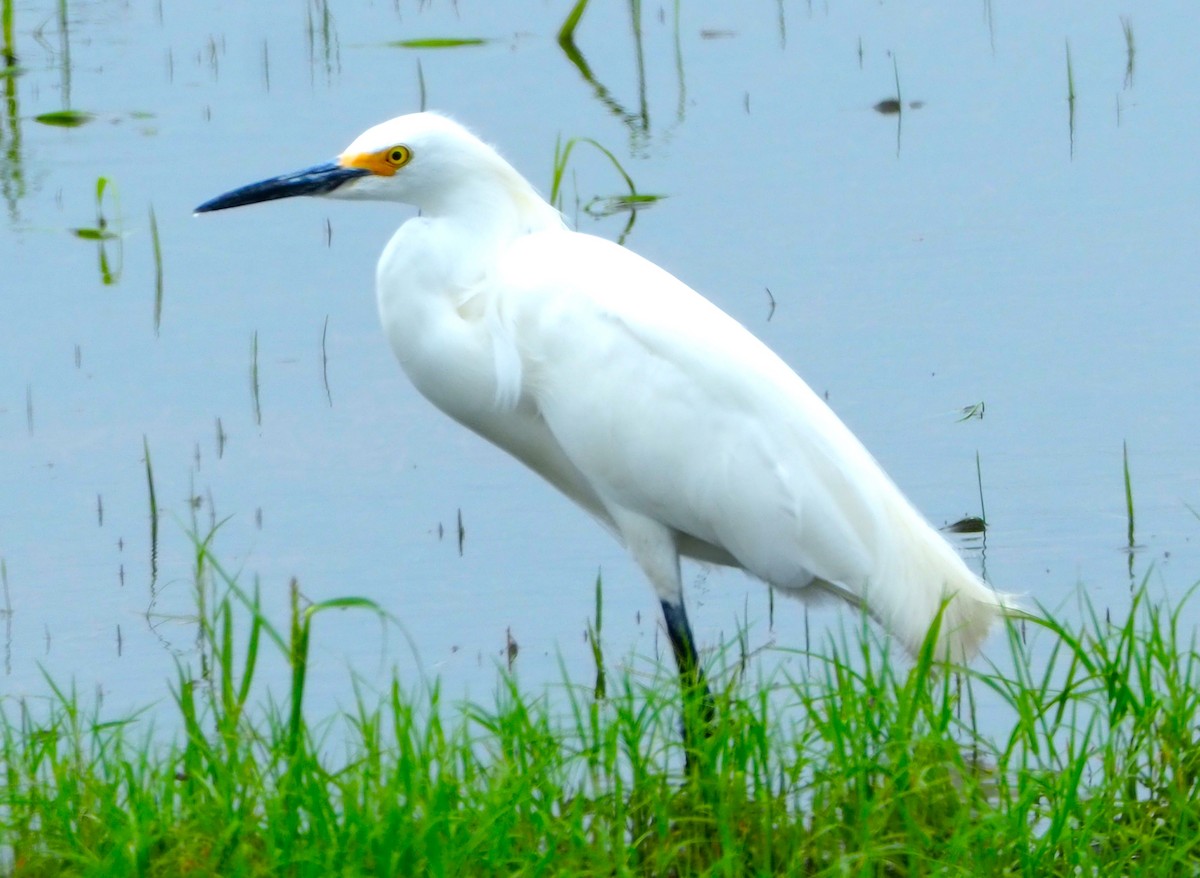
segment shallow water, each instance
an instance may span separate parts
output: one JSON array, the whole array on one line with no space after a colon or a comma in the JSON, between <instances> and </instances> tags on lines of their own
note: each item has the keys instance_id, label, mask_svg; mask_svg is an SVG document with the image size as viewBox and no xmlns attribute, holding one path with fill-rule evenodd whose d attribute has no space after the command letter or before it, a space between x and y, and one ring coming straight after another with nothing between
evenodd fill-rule
<instances>
[{"instance_id":1,"label":"shallow water","mask_svg":"<svg viewBox=\"0 0 1200 878\"><path fill-rule=\"evenodd\" d=\"M595 524L503 455L439 415L406 384L378 329L372 289L375 257L407 208L299 200L193 219L193 206L234 186L332 157L365 126L428 103L483 134L545 192L558 138L593 137L617 156L642 191L667 197L638 215L625 243L680 276L767 340L828 400L929 518L939 525L986 511L988 535L953 539L996 586L1074 614L1080 584L1096 606L1121 613L1133 581L1178 596L1200 576L1200 420L1197 121L1186 86L1200 71L1183 2L1136 9L1100 2L1031 10L1000 5L788 3L644 5L636 28L628 5L595 1L575 34L582 66L554 40L569 3L205 4L203 11L156 2L15 3L15 71L4 75L0 131L0 536L6 629L0 692L45 695L42 670L122 709L163 697L177 657L191 654L193 522L203 535L219 521L214 553L282 619L292 576L309 598L368 595L397 616L416 647L361 613L325 614L317 621L311 702L318 711L344 699L348 669L375 683L382 668L442 673L450 691L490 685L511 629L525 681L557 680L559 652L573 677L587 681L591 654L583 639L598 571L605 581L604 639L609 657L659 651L657 605L638 571ZM804 645L805 613L781 602L769 633L767 591L735 573L689 569L689 601L699 640L712 648L749 616L753 642ZM580 145L566 174L564 209L579 228L617 239L629 215L595 216L594 198L623 194L623 181L599 153ZM483 36L485 45L445 49L398 48L386 41ZM1122 452L1128 444L1137 550L1129 554ZM144 447L150 450L159 520L154 568ZM80 128L42 124L37 116L69 108L95 114ZM109 180L99 207L110 241L79 239L72 228L98 229L96 178ZM821 610L807 621L816 637L839 615ZM881 114L874 105L898 94L904 111ZM150 217L153 208L160 244L161 298Z\"/></svg>"}]
</instances>

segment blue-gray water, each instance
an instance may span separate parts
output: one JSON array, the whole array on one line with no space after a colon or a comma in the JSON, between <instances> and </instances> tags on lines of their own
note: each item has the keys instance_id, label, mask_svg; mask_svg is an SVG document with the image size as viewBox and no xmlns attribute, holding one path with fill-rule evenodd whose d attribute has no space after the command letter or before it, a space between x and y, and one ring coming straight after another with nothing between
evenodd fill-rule
<instances>
[{"instance_id":1,"label":"blue-gray water","mask_svg":"<svg viewBox=\"0 0 1200 878\"><path fill-rule=\"evenodd\" d=\"M438 414L407 385L378 329L372 288L375 257L408 209L303 199L193 219L194 205L233 186L330 158L368 125L428 103L475 128L546 192L558 138L592 137L615 154L642 191L667 197L639 215L626 244L674 272L762 336L827 399L935 524L981 513L977 455L989 533L956 542L995 585L1074 614L1080 585L1098 607L1124 611L1132 579L1177 596L1200 577L1200 357L1198 128L1191 85L1200 78L1191 4L809 3L645 3L636 29L627 3L592 1L575 36L591 82L554 40L571 3L242 3L66 2L16 2L14 11L17 71L0 76L0 552L6 583L1 693L45 695L42 670L122 709L158 699L192 644L193 516L226 568L261 586L269 612L281 625L292 576L310 599L367 595L402 620L427 671L443 675L451 692L490 687L510 628L525 681L557 680L560 651L572 676L587 681L591 654L583 639L598 571L606 582L604 632L610 657L658 649L656 603L638 571L606 534L518 465ZM343 698L351 671L378 682L381 668L417 674L409 644L360 612L318 618L311 703L322 712ZM766 591L735 573L687 571L692 619L704 647L722 642L748 614L755 644L803 645L803 609L780 602L770 635ZM628 215L597 218L582 207L625 186L599 151L579 145L565 177L564 209L578 228L617 238ZM116 237L103 246L112 283L104 283L99 244L69 230L97 226L96 178L109 180L100 208ZM160 522L155 588L143 442L151 451ZM1128 445L1139 548L1128 561L1122 444ZM486 45L436 50L385 46L390 40L483 36ZM96 114L81 128L50 127L34 118L66 107ZM161 243L162 319L157 330L152 207ZM898 90L906 108L898 117L873 109ZM838 615L821 610L809 622L820 632ZM250 377L257 338L258 414Z\"/></svg>"}]
</instances>

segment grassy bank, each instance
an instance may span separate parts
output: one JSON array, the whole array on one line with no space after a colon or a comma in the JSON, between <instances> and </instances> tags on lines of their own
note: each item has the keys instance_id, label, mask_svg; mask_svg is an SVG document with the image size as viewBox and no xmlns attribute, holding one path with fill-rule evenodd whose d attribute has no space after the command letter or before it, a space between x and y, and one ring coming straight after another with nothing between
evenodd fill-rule
<instances>
[{"instance_id":1,"label":"grassy bank","mask_svg":"<svg viewBox=\"0 0 1200 878\"><path fill-rule=\"evenodd\" d=\"M412 696L401 680L344 716L311 726L302 710L308 648L326 609L379 612L354 598L308 607L297 597L288 629L275 629L248 596L205 560L201 546L197 667L179 667L173 693L184 731L174 742L158 740L145 716L116 721L89 712L70 690L56 689L52 710L37 718L19 702L0 701L0 836L4 872L16 875L648 875L1197 874L1200 870L1200 668L1193 613L1152 603L1144 589L1123 621L1094 616L1078 630L1054 621L1007 634L1015 671L938 672L927 656L899 663L869 633L822 648L804 679L749 683L736 660L727 661L717 727L704 745L699 776L684 780L673 668L635 675L608 667L605 696L568 686L551 698L523 692L501 673L492 704L445 705L434 686ZM290 690L279 701L257 698L252 683L262 650L281 650L292 670ZM1005 716L1000 733L981 734L973 717L981 699L998 700Z\"/></svg>"}]
</instances>

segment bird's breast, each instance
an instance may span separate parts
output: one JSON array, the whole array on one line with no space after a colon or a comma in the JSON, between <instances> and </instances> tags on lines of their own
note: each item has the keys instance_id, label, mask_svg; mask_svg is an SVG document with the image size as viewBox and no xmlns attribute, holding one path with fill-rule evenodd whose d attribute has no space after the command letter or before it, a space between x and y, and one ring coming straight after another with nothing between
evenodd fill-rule
<instances>
[{"instance_id":1,"label":"bird's breast","mask_svg":"<svg viewBox=\"0 0 1200 878\"><path fill-rule=\"evenodd\" d=\"M393 237L379 260L377 275L377 302L382 325L393 351L409 378L419 391L447 414L475 429L490 411L515 408L521 396L521 363L507 318L491 281L495 274L494 247L450 223L417 218L404 224Z\"/></svg>"}]
</instances>

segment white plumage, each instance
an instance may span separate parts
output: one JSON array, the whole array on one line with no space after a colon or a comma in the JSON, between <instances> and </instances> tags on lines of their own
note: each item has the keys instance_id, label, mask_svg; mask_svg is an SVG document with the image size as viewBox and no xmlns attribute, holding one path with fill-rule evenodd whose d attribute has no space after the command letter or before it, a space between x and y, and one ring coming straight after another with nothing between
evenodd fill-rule
<instances>
[{"instance_id":1,"label":"white plumage","mask_svg":"<svg viewBox=\"0 0 1200 878\"><path fill-rule=\"evenodd\" d=\"M919 648L944 601L939 647L956 660L971 657L1009 602L980 581L939 534L917 513L861 444L794 371L746 329L673 276L618 244L566 229L559 214L499 155L457 123L429 112L396 118L366 131L333 163L244 187L200 206L200 212L299 194L406 202L421 209L394 234L378 264L377 291L381 323L405 372L420 392L445 413L516 457L581 506L621 539L651 581L661 602L684 681L703 685L683 608L679 555L740 568L796 597L834 594L867 611L912 652Z\"/></svg>"}]
</instances>

